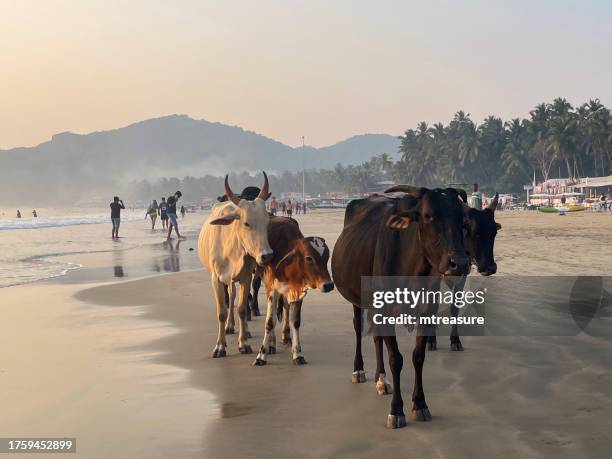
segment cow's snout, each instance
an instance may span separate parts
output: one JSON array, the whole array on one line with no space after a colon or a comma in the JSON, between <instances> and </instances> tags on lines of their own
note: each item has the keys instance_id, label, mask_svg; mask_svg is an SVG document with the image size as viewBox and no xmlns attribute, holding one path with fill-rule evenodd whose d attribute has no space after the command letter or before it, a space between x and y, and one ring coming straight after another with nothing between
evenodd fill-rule
<instances>
[{"instance_id":1,"label":"cow's snout","mask_svg":"<svg viewBox=\"0 0 612 459\"><path fill-rule=\"evenodd\" d=\"M453 276L459 276L464 275L469 273L470 262L467 256L454 254L449 257L448 262L448 268L445 273L445 274Z\"/></svg>"},{"instance_id":2,"label":"cow's snout","mask_svg":"<svg viewBox=\"0 0 612 459\"><path fill-rule=\"evenodd\" d=\"M496 263L491 263L493 264L489 264L484 270L480 270L479 268L479 273L484 276L487 276L495 274L497 271L497 267Z\"/></svg>"},{"instance_id":3,"label":"cow's snout","mask_svg":"<svg viewBox=\"0 0 612 459\"><path fill-rule=\"evenodd\" d=\"M321 291L325 293L332 291L334 288L334 283L330 281L329 282L325 282L320 288Z\"/></svg>"},{"instance_id":4,"label":"cow's snout","mask_svg":"<svg viewBox=\"0 0 612 459\"><path fill-rule=\"evenodd\" d=\"M270 252L263 252L260 256L258 262L258 264L262 265L266 265L270 264L273 258L273 251L268 251Z\"/></svg>"}]
</instances>

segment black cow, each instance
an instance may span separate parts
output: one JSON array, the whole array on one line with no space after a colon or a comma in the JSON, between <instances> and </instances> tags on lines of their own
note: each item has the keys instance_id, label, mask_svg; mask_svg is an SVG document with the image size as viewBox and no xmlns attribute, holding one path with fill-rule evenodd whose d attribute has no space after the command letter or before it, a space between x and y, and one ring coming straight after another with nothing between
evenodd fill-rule
<instances>
[{"instance_id":1,"label":"black cow","mask_svg":"<svg viewBox=\"0 0 612 459\"><path fill-rule=\"evenodd\" d=\"M436 288L439 284L440 277L446 275L466 275L470 265L463 243L463 233L464 217L458 191L452 188L440 189L413 188L408 192L395 195L374 195L367 198L352 201L347 208L343 230L335 245L332 257L332 270L334 281L341 295L353 304L356 345L353 379L356 383L366 381L361 350L362 319L361 276L431 276L438 281L430 287ZM398 428L406 425L400 386L400 377L403 361L395 336L376 337L376 341L384 340L387 347L393 380L393 394L390 413L387 420L387 427ZM432 331L419 324L412 358L415 371L412 414L414 419L425 421L431 420L423 391L422 372L428 335Z\"/></svg>"},{"instance_id":2,"label":"black cow","mask_svg":"<svg viewBox=\"0 0 612 459\"><path fill-rule=\"evenodd\" d=\"M494 257L494 244L497 233L501 228L501 224L495 222L494 214L500 197L497 193L491 203L486 209L478 210L467 206L467 196L464 190L458 190L461 198L464 203L464 245L471 264L475 265L479 274L487 276L497 273L497 267ZM451 351L463 351L464 349L459 337L457 324L451 327L450 344ZM465 285L465 276L446 280L447 285L455 292L463 289ZM405 185L397 185L386 190L386 193L411 191L413 187ZM428 337L428 350L437 350L437 340L435 334ZM381 384L377 380L377 392L380 394L389 392L383 377ZM385 374L383 360L377 363L377 375L380 373ZM451 313L455 318L458 314L458 308L452 304ZM380 352L382 356L382 341L376 345L381 348ZM377 355L380 354L377 348Z\"/></svg>"}]
</instances>

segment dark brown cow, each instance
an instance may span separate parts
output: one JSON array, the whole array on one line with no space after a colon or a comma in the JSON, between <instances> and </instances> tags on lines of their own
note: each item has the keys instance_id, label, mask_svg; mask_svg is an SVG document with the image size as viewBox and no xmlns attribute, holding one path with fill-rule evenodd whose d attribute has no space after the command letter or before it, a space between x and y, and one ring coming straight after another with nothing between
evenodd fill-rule
<instances>
[{"instance_id":1,"label":"dark brown cow","mask_svg":"<svg viewBox=\"0 0 612 459\"><path fill-rule=\"evenodd\" d=\"M266 289L267 307L264 336L261 349L253 365L266 365L266 355L276 353L275 323L277 307L281 299L286 306L284 324L288 323L292 337L292 356L294 364L301 365L307 363L302 355L299 334L301 318L301 307L307 289L318 289L325 293L334 289L327 266L330 252L322 237L304 237L296 220L286 217L272 216L268 228L268 239L274 254L271 264L264 269L262 277Z\"/></svg>"},{"instance_id":2,"label":"dark brown cow","mask_svg":"<svg viewBox=\"0 0 612 459\"><path fill-rule=\"evenodd\" d=\"M332 271L337 288L341 295L353 304L356 345L353 380L357 382L365 381L361 348L362 318L361 276L433 276L439 286L439 275L465 275L469 269L469 262L463 243L463 208L457 190L451 188L430 190L425 188L413 188L410 192L393 195L374 195L364 199L352 201L347 208L343 230L334 248L332 259ZM412 358L415 371L412 414L414 419L425 421L431 420L423 389L422 372L428 335L432 331L419 324ZM393 380L393 396L387 426L391 428L403 427L406 423L400 386L400 377L403 361L395 335L376 338L384 340L387 347Z\"/></svg>"},{"instance_id":3,"label":"dark brown cow","mask_svg":"<svg viewBox=\"0 0 612 459\"><path fill-rule=\"evenodd\" d=\"M475 265L479 274L486 276L496 274L497 268L494 257L494 244L497 233L501 228L501 224L495 222L494 215L498 202L498 194L496 194L490 205L486 209L480 210L471 208L464 204L464 245L471 264ZM382 339L377 337L374 339L376 354L375 388L378 395L383 395L391 393L392 387L387 380L384 364ZM463 351L464 347L460 339L457 325L453 325L451 329L450 342L450 351ZM463 290L465 284L466 276L446 278L445 281L453 291ZM437 351L437 338L434 330L432 335L427 336L428 350ZM402 185L397 185L384 192L412 191L413 187ZM458 308L451 304L451 314L456 317L458 313ZM464 203L468 200L464 192L460 194Z\"/></svg>"},{"instance_id":4,"label":"dark brown cow","mask_svg":"<svg viewBox=\"0 0 612 459\"><path fill-rule=\"evenodd\" d=\"M496 273L497 267L494 257L494 245L497 232L501 229L501 225L495 221L494 214L500 197L497 193L487 208L482 210L467 207L467 196L464 190L457 190L464 204L464 245L471 264L475 265L479 274L489 276ZM389 388L384 378L385 371L382 359L377 363L376 386L378 394L388 393ZM453 325L450 337L450 347L452 351L463 351L464 349L459 337L457 325ZM463 290L465 283L465 276L446 279L446 283L455 291ZM397 185L386 190L385 193L413 191L414 187L407 185ZM437 350L437 340L435 334L428 337L428 350ZM451 309L452 315L456 317L459 310L452 304ZM382 355L382 341L377 343L381 351L377 350L377 355ZM379 374L384 375L379 380Z\"/></svg>"}]
</instances>

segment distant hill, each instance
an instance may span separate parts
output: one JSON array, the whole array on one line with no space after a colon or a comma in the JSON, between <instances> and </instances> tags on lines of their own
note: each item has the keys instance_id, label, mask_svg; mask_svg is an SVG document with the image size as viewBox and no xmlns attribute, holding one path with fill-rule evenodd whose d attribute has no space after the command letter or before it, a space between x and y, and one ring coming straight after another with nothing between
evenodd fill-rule
<instances>
[{"instance_id":1,"label":"distant hill","mask_svg":"<svg viewBox=\"0 0 612 459\"><path fill-rule=\"evenodd\" d=\"M399 143L396 137L385 134L372 134L358 135L325 148L293 148L259 134L234 126L193 119L184 115L173 115L139 122L122 128L81 135L68 132L54 135L51 140L35 147L0 150L0 202L9 203L17 199L22 202L78 201L107 190L117 189L122 184L135 179L153 180L163 177L222 175L227 172L254 171L264 170L271 172L292 171L303 168L332 168L336 163L357 164L383 152L395 157Z\"/></svg>"}]
</instances>

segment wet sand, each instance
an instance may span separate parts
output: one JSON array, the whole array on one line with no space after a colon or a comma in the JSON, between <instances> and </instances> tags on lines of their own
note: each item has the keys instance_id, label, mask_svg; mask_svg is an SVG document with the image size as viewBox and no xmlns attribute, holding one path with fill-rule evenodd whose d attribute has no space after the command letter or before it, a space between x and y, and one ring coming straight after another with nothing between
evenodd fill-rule
<instances>
[{"instance_id":1,"label":"wet sand","mask_svg":"<svg viewBox=\"0 0 612 459\"><path fill-rule=\"evenodd\" d=\"M0 357L1 404L6 410L0 421L2 435L51 435L78 436L79 457L368 457L392 454L423 457L607 457L612 446L612 342L583 335L572 337L464 337L464 353L450 353L447 338L439 337L439 351L427 353L424 373L426 394L433 419L430 423L410 422L405 429L390 431L384 427L390 399L375 395L373 380L374 360L369 338L363 340L368 381L364 384L350 384L354 346L351 307L336 293L310 292L305 300L301 332L304 355L309 364L300 368L292 365L288 349L281 345L266 367L251 367L254 355L239 355L235 336L229 336L227 359L211 359L211 351L216 338L216 318L207 272L193 271L113 284L57 285L40 284L0 289L0 338L3 351ZM520 212L497 214L503 226L495 248L500 275L609 275L612 258L612 216L586 213L559 216ZM342 226L343 212L331 211L298 216L304 234L323 236L331 247ZM408 413L413 374L410 358L412 339L399 342L404 355L403 392ZM260 317L250 322L253 348L259 347L264 323Z\"/></svg>"}]
</instances>

